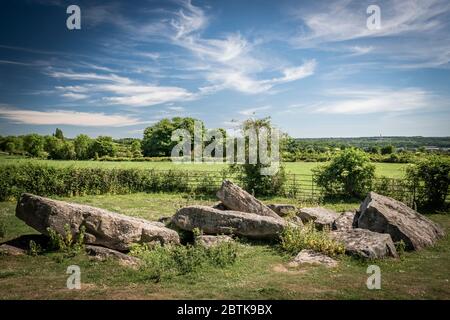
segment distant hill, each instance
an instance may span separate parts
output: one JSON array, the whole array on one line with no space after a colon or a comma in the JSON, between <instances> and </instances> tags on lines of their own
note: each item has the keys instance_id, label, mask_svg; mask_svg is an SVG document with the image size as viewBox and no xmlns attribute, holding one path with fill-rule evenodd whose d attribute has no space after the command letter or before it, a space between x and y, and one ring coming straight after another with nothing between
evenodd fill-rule
<instances>
[{"instance_id":1,"label":"distant hill","mask_svg":"<svg viewBox=\"0 0 450 320\"><path fill-rule=\"evenodd\" d=\"M363 148L368 148L374 146L394 145L397 148L413 149L423 147L433 148L434 147L442 149L450 148L450 137L424 137L418 136L414 137L392 136L381 137L364 137L342 138L296 138L295 140L301 145L307 146L308 145L335 147L339 147L343 145L348 146L353 146Z\"/></svg>"}]
</instances>

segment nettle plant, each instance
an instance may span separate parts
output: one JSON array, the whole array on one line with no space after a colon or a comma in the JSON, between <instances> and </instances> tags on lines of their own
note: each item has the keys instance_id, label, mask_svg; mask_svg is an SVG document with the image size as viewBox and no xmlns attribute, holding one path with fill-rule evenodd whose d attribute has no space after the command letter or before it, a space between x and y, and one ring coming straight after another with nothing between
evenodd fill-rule
<instances>
[{"instance_id":1,"label":"nettle plant","mask_svg":"<svg viewBox=\"0 0 450 320\"><path fill-rule=\"evenodd\" d=\"M72 255L78 254L84 247L85 229L84 225L80 227L79 231L75 238L73 235L69 225L65 223L64 228L64 234L61 234L50 228L47 228L48 233L50 238L50 249L60 251Z\"/></svg>"}]
</instances>

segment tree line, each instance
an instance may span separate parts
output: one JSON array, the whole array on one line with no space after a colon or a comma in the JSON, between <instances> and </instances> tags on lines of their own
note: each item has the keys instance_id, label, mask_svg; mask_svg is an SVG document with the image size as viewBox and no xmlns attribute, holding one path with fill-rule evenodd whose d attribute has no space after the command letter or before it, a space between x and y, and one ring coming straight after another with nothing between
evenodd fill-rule
<instances>
[{"instance_id":1,"label":"tree line","mask_svg":"<svg viewBox=\"0 0 450 320\"><path fill-rule=\"evenodd\" d=\"M198 121L201 125L202 134L206 135L207 129L202 121L189 117L175 117L170 119L166 118L146 128L142 139L132 138L113 139L109 136L100 136L94 139L82 133L73 138L66 138L61 129L57 128L53 135L39 135L34 133L20 136L12 136L0 137L0 151L15 155L21 155L46 159L67 160L86 160L90 159L111 160L139 160L145 157L170 157L172 149L178 142L171 139L173 132L178 129L188 130L193 140L195 122ZM449 154L444 149L430 150L425 146L436 146L443 148L450 145L450 138L414 137L338 138L296 139L283 134L280 143L281 158L285 161L302 161L319 162L330 161L337 155L347 148L354 147L366 152L372 162L385 162L404 163L413 162L426 154L432 153ZM226 131L220 128L221 135L226 139ZM212 140L203 142L206 146ZM415 148L407 149L414 145Z\"/></svg>"}]
</instances>

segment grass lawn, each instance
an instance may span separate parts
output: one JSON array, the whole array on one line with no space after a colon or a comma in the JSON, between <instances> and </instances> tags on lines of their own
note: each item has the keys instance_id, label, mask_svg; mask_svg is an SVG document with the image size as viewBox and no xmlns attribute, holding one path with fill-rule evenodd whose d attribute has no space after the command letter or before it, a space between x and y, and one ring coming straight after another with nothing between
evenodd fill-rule
<instances>
[{"instance_id":1,"label":"grass lawn","mask_svg":"<svg viewBox=\"0 0 450 320\"><path fill-rule=\"evenodd\" d=\"M113 261L100 262L90 261L84 254L71 258L64 258L58 253L49 253L35 257L27 256L16 257L0 256L0 299L207 299L450 299L450 238L448 234L450 230L450 215L431 215L430 218L442 225L447 230L447 236L434 247L418 252L406 253L401 260L390 259L374 261L363 261L348 257L340 258L339 267L334 269L315 267L287 268L286 264L291 258L278 250L276 245L261 243L242 243L238 252L238 259L235 264L222 269L210 267L205 268L196 273L164 279L158 283L151 282L141 271L123 267ZM78 197L64 200L101 207L129 215L154 220L162 216L172 215L178 207L190 204L212 204L216 200L211 198L200 198L194 199L178 194L149 194L140 193L128 195L106 195ZM0 218L6 225L6 235L1 241L7 240L23 234L36 233L14 216L15 202L1 202L0 207ZM367 277L366 270L369 264L377 264L382 270L382 290L368 290L365 284ZM80 265L82 286L81 290L66 290L66 268L72 264ZM359 203L337 203L324 205L340 211L357 207ZM264 199L267 202L294 202L290 199L278 199Z\"/></svg>"},{"instance_id":2,"label":"grass lawn","mask_svg":"<svg viewBox=\"0 0 450 320\"><path fill-rule=\"evenodd\" d=\"M9 156L0 156L0 166L3 164L14 164L27 163L31 161L37 163L43 163L58 167L70 166L83 167L121 168L129 168L152 169L167 170L171 169L192 171L193 170L204 170L211 171L224 169L228 166L225 164L175 164L171 162L141 162L125 161L119 162L97 161L84 161L52 160L45 160L31 159ZM408 164L380 163L374 163L376 167L376 174L379 176L384 176L394 178L399 178L403 177L405 168ZM326 163L316 162L286 162L285 164L287 173L311 175L311 169Z\"/></svg>"}]
</instances>

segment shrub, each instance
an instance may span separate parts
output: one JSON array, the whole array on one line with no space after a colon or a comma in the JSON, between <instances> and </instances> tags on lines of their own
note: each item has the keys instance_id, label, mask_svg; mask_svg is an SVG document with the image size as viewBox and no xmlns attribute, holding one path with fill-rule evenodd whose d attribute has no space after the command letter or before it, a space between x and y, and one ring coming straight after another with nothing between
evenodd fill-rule
<instances>
[{"instance_id":1,"label":"shrub","mask_svg":"<svg viewBox=\"0 0 450 320\"><path fill-rule=\"evenodd\" d=\"M407 168L406 173L407 178L412 185L416 188L417 194L416 198L419 206L434 208L440 208L444 207L450 181L450 162L447 160L437 156L433 156L431 157L420 161L413 165L411 165Z\"/></svg>"},{"instance_id":2,"label":"shrub","mask_svg":"<svg viewBox=\"0 0 450 320\"><path fill-rule=\"evenodd\" d=\"M42 253L42 249L40 245L35 242L34 240L30 240L29 243L29 245L28 254L32 256L36 256Z\"/></svg>"},{"instance_id":3,"label":"shrub","mask_svg":"<svg viewBox=\"0 0 450 320\"><path fill-rule=\"evenodd\" d=\"M318 186L324 189L326 195L342 195L354 197L361 197L371 189L373 180L375 176L375 166L371 164L367 154L360 150L352 148L347 148L332 160L330 164L314 169L313 168L314 180Z\"/></svg>"},{"instance_id":4,"label":"shrub","mask_svg":"<svg viewBox=\"0 0 450 320\"><path fill-rule=\"evenodd\" d=\"M122 194L138 192L189 192L193 191L200 192L213 192L214 186L218 186L217 175L203 175L199 184L193 185L189 183L189 172L174 170L161 171L150 169L113 169L68 167L60 168L31 162L18 165L1 165L0 170L0 201L19 197L21 193L27 192L43 196L65 196L111 194Z\"/></svg>"},{"instance_id":5,"label":"shrub","mask_svg":"<svg viewBox=\"0 0 450 320\"><path fill-rule=\"evenodd\" d=\"M396 248L397 254L398 252L399 257L403 258L404 254L406 250L406 245L403 239L399 241L394 243L394 244Z\"/></svg>"},{"instance_id":6,"label":"shrub","mask_svg":"<svg viewBox=\"0 0 450 320\"><path fill-rule=\"evenodd\" d=\"M272 175L262 175L261 170L264 166L260 164L237 164L230 166L230 174L236 174L237 179L241 182L244 189L249 192L257 196L282 195L285 191L286 174L283 166L281 166L276 174Z\"/></svg>"},{"instance_id":7,"label":"shrub","mask_svg":"<svg viewBox=\"0 0 450 320\"><path fill-rule=\"evenodd\" d=\"M398 179L390 178L382 176L383 177L376 178L371 189L375 192L383 195L388 196L403 202L408 203L411 201L411 189L408 183L405 179Z\"/></svg>"},{"instance_id":8,"label":"shrub","mask_svg":"<svg viewBox=\"0 0 450 320\"><path fill-rule=\"evenodd\" d=\"M137 244L133 245L130 254L141 259L143 263L140 270L147 276L144 277L158 283L164 278L169 278L175 275L183 275L197 272L203 268L210 266L213 267L224 267L234 264L237 258L237 254L238 248L236 243L232 242L225 242L208 248L200 245L172 246L162 246L158 244L153 246L146 244Z\"/></svg>"},{"instance_id":9,"label":"shrub","mask_svg":"<svg viewBox=\"0 0 450 320\"><path fill-rule=\"evenodd\" d=\"M320 231L315 229L314 223L307 223L303 228L299 228L288 226L281 235L281 248L291 254L296 254L304 249L310 249L331 256L339 255L344 253L345 249L343 245L333 240L329 236L329 230L325 229Z\"/></svg>"}]
</instances>

